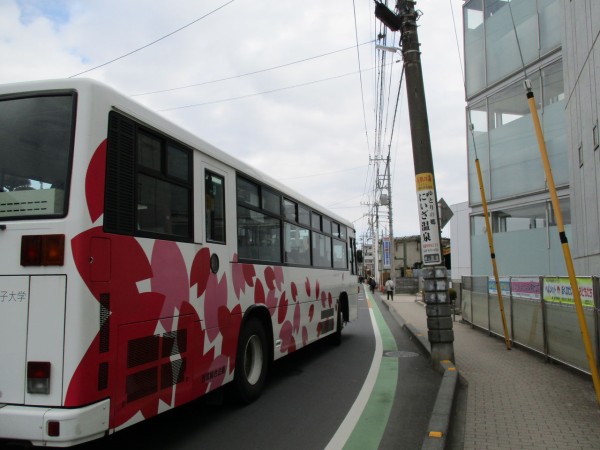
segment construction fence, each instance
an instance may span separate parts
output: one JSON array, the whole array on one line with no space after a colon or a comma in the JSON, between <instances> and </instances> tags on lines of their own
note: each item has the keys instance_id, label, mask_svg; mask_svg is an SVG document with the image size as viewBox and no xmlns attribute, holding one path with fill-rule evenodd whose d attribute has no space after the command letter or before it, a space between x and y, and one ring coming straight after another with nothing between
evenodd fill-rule
<instances>
[{"instance_id":1,"label":"construction fence","mask_svg":"<svg viewBox=\"0 0 600 450\"><path fill-rule=\"evenodd\" d=\"M555 360L589 374L590 368L585 352L582 336L570 284L568 277L538 277L514 276L500 278L500 286L510 340L519 345L526 347L543 355L548 359ZM504 333L499 305L496 283L493 277L481 276L462 276L460 312L464 321L504 338ZM594 352L595 364L600 367L598 349L600 345L599 323L600 319L600 283L598 277L578 277L577 281L587 326Z\"/></svg>"}]
</instances>

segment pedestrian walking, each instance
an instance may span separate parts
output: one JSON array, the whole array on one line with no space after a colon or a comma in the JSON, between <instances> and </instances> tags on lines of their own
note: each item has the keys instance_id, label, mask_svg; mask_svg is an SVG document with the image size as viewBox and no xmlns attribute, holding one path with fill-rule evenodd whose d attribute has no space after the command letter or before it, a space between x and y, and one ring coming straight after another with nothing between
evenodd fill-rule
<instances>
[{"instance_id":1,"label":"pedestrian walking","mask_svg":"<svg viewBox=\"0 0 600 450\"><path fill-rule=\"evenodd\" d=\"M387 293L387 300L393 300L394 290L394 282L391 278L387 280L385 284L385 289Z\"/></svg>"},{"instance_id":2,"label":"pedestrian walking","mask_svg":"<svg viewBox=\"0 0 600 450\"><path fill-rule=\"evenodd\" d=\"M374 279L374 278L371 277L369 280L369 284L371 292L374 293L375 287L376 287L376 283Z\"/></svg>"}]
</instances>

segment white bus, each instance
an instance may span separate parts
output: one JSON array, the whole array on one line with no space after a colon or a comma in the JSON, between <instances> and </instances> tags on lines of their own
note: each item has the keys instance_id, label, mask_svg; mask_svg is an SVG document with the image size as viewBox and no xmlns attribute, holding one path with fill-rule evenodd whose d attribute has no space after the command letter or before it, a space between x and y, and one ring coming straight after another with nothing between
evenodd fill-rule
<instances>
[{"instance_id":1,"label":"white bus","mask_svg":"<svg viewBox=\"0 0 600 450\"><path fill-rule=\"evenodd\" d=\"M356 318L358 290L355 256L355 238L352 224L102 84L90 80L74 79L0 85L0 439L30 441L33 445L70 446L107 435L199 397L228 383L244 403L259 397L271 362L324 337L339 341L343 324Z\"/></svg>"}]
</instances>

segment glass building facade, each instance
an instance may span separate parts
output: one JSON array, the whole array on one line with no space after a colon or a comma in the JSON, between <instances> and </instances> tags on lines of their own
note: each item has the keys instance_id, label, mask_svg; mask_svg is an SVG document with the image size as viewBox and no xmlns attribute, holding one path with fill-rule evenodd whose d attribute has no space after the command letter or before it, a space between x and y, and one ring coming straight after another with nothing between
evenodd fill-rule
<instances>
[{"instance_id":1,"label":"glass building facade","mask_svg":"<svg viewBox=\"0 0 600 450\"><path fill-rule=\"evenodd\" d=\"M498 267L501 275L562 275L566 272L536 137L523 83L526 78L531 81L545 140L567 230L570 235L569 166L566 131L562 51L562 13L561 0L471 0L465 2L463 9L466 89L467 98L469 198L471 210L471 266L473 275L489 275L492 271L475 160L479 159L488 207L490 212Z\"/></svg>"}]
</instances>

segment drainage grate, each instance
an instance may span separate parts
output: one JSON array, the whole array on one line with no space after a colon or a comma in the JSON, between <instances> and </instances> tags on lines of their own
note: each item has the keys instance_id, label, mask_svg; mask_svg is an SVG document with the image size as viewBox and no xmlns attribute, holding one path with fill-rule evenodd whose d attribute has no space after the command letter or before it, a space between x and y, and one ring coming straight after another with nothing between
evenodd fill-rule
<instances>
[{"instance_id":1,"label":"drainage grate","mask_svg":"<svg viewBox=\"0 0 600 450\"><path fill-rule=\"evenodd\" d=\"M414 357L419 356L419 354L415 352L405 351L384 351L382 356L389 357L403 358Z\"/></svg>"}]
</instances>

